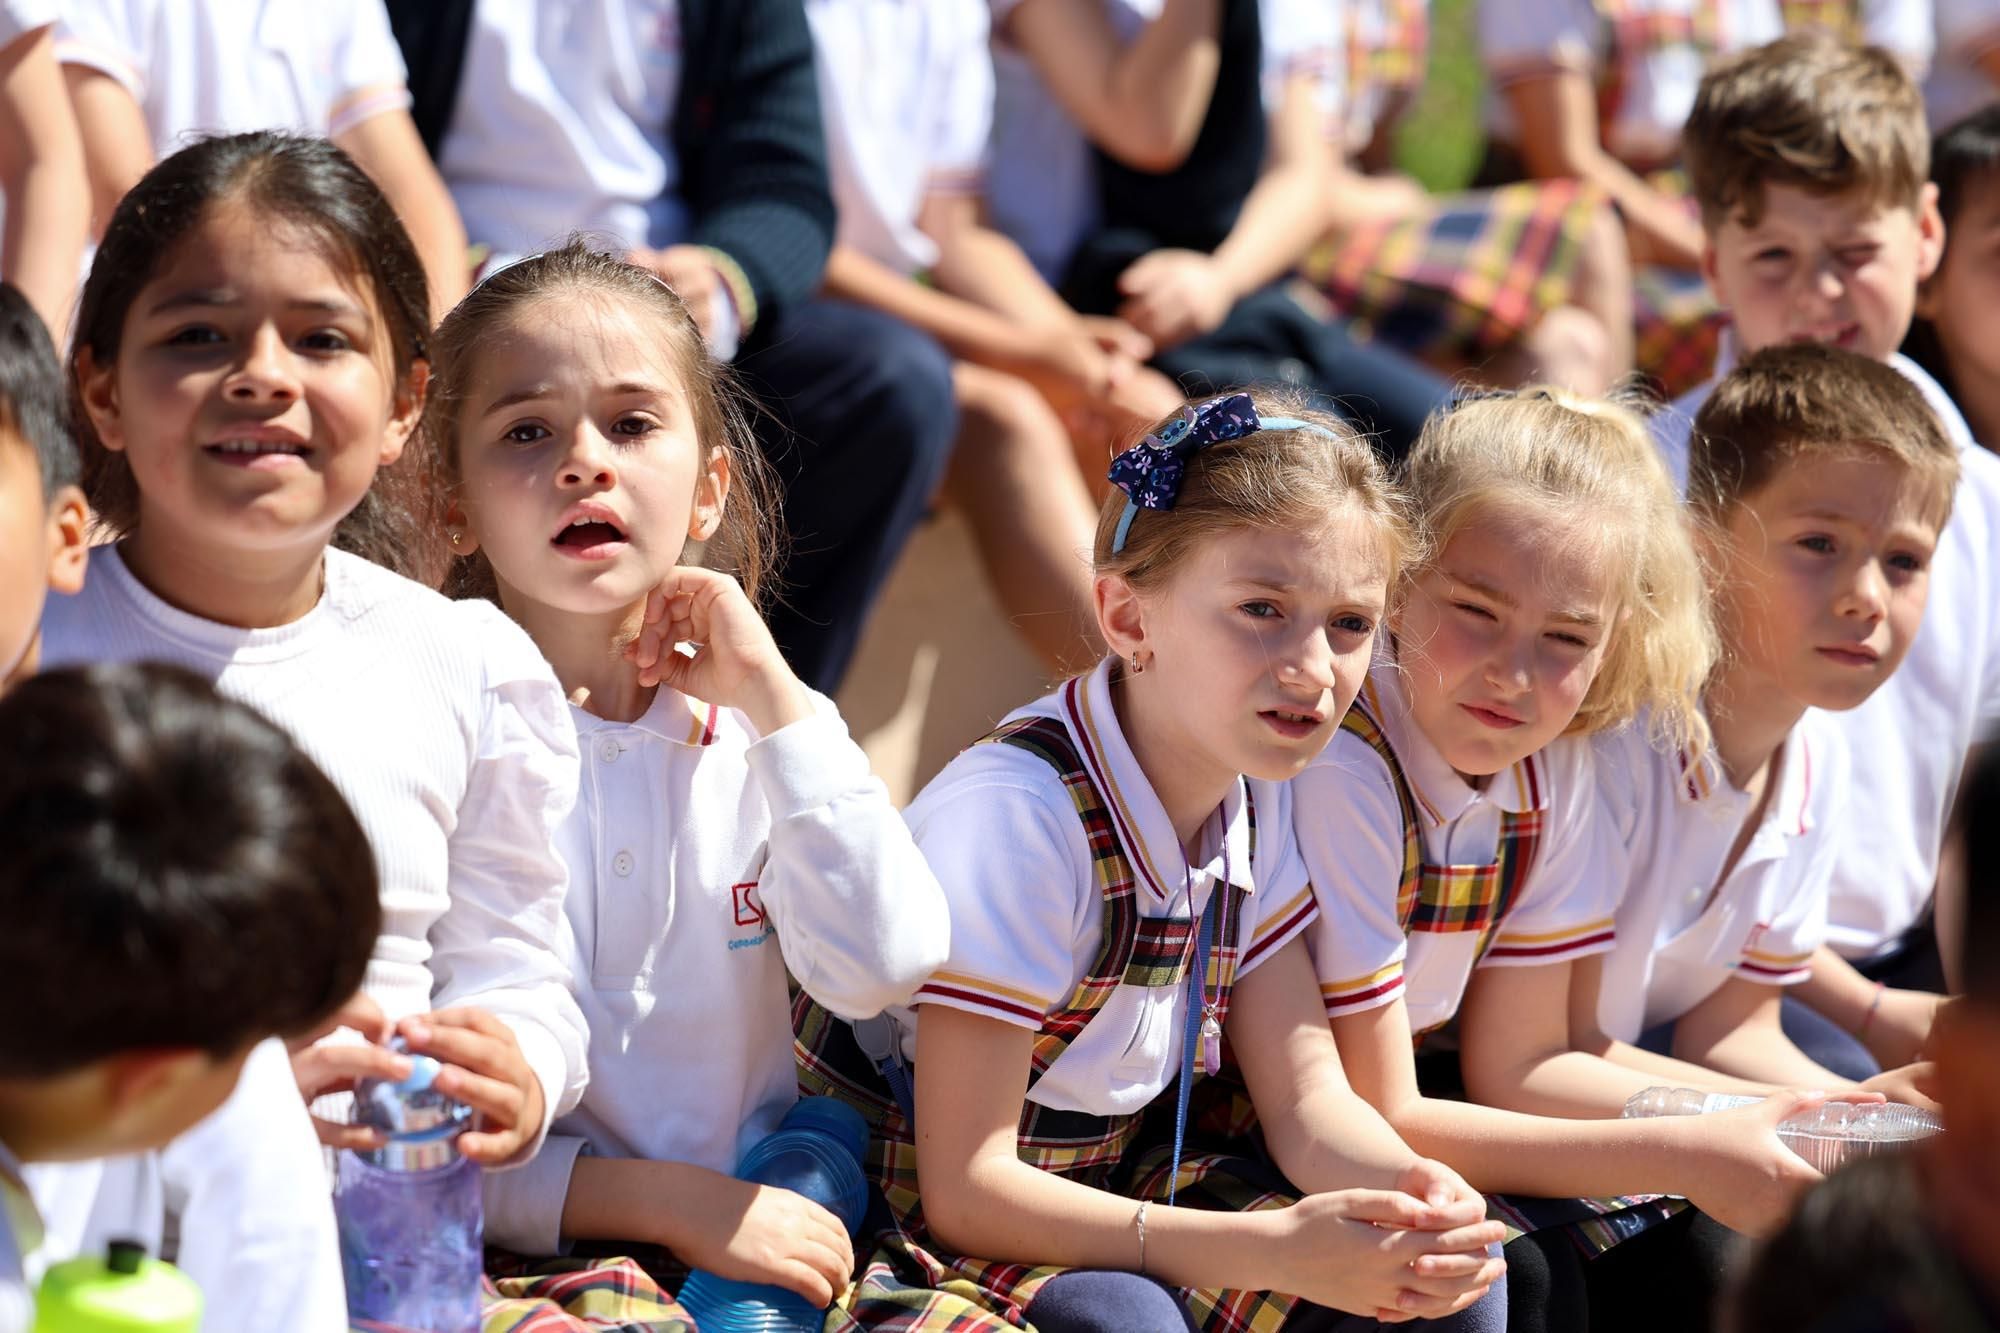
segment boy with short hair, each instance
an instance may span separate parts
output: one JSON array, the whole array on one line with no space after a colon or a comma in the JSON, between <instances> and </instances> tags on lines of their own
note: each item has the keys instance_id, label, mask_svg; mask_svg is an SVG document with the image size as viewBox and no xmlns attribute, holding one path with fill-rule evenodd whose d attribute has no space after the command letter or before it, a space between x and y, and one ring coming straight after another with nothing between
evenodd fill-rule
<instances>
[{"instance_id":1,"label":"boy with short hair","mask_svg":"<svg viewBox=\"0 0 2000 1333\"><path fill-rule=\"evenodd\" d=\"M65 669L26 679L0 701L0 842L0 917L21 944L0 968L0 1013L10 1015L0 1052L0 1330L26 1328L30 1286L42 1256L42 1217L22 1180L22 1164L116 1157L162 1146L208 1116L229 1097L247 1060L262 1057L284 1064L283 1048L252 1052L268 1037L304 1035L321 1025L359 989L380 925L374 856L359 825L332 783L272 724L178 667L144 664ZM302 1106L294 1124L273 1124L269 1131L310 1136Z\"/></svg>"},{"instance_id":2,"label":"boy with short hair","mask_svg":"<svg viewBox=\"0 0 2000 1333\"><path fill-rule=\"evenodd\" d=\"M1828 942L1817 950L1797 1004L1788 1006L1787 1023L1853 1077L1914 1059L1929 1028L1941 982L1928 917L1943 831L1969 747L2000 714L2000 459L1974 447L1963 418L1934 380L1896 351L1910 323L1919 285L1937 266L1944 234L1928 175L1929 139L1920 92L1896 57L1878 48L1845 46L1823 38L1787 37L1724 62L1705 76L1684 135L1687 166L1706 232L1704 272L1733 319L1740 353L1797 341L1837 344L1895 368L1920 389L1959 452L1961 468L1952 521L1943 532L1932 576L1931 609L1901 671L1864 704L1830 719L1854 755L1845 806L1868 814L1869 836L1852 840L1831 873ZM1657 420L1669 461L1685 476L1688 426L1713 385L1693 391Z\"/></svg>"},{"instance_id":3,"label":"boy with short hair","mask_svg":"<svg viewBox=\"0 0 2000 1333\"><path fill-rule=\"evenodd\" d=\"M1854 815L1845 746L1831 719L1862 704L1892 679L1924 620L1929 565L1952 506L1960 459L1914 385L1880 362L1825 346L1787 344L1753 353L1722 382L1697 417L1688 490L1715 568L1714 611L1723 652L1702 693L1713 742L1702 755L1661 753L1643 727L1626 728L1601 743L1602 798L1628 862L1614 949L1602 965L1597 1010L1602 1033L1760 1084L1836 1089L1851 1081L1790 1041L1779 1023L1782 989L1804 981L1825 934L1827 879L1853 846L1844 831Z\"/></svg>"},{"instance_id":4,"label":"boy with short hair","mask_svg":"<svg viewBox=\"0 0 2000 1333\"><path fill-rule=\"evenodd\" d=\"M47 330L23 293L13 285L0 283L0 691L34 671L39 654L39 623L48 592L74 593L81 588L87 555L88 509L77 483L80 462L67 428L66 393Z\"/></svg>"}]
</instances>

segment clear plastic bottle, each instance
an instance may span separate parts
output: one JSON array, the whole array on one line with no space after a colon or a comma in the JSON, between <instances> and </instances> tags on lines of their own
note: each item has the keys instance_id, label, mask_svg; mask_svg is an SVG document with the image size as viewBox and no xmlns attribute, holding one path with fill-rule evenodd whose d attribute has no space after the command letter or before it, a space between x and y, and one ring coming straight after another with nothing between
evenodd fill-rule
<instances>
[{"instance_id":1,"label":"clear plastic bottle","mask_svg":"<svg viewBox=\"0 0 2000 1333\"><path fill-rule=\"evenodd\" d=\"M803 1098L790 1109L779 1128L746 1151L735 1173L738 1179L792 1190L822 1205L838 1217L851 1236L858 1230L867 1206L867 1186L862 1167L868 1136L866 1123L854 1108L826 1096ZM825 1313L797 1294L783 1288L726 1279L696 1271L683 1286L678 1298L704 1333L816 1333L825 1322Z\"/></svg>"},{"instance_id":2,"label":"clear plastic bottle","mask_svg":"<svg viewBox=\"0 0 2000 1333\"><path fill-rule=\"evenodd\" d=\"M437 1333L478 1333L483 1233L479 1166L459 1153L455 1140L470 1125L471 1109L434 1089L439 1064L429 1057L412 1056L413 1073L400 1083L368 1080L356 1086L355 1121L384 1131L385 1146L366 1152L343 1150L338 1157L335 1203L349 1314L352 1322Z\"/></svg>"},{"instance_id":3,"label":"clear plastic bottle","mask_svg":"<svg viewBox=\"0 0 2000 1333\"><path fill-rule=\"evenodd\" d=\"M1938 1119L1925 1110L1900 1103L1855 1103L1828 1101L1788 1116L1777 1129L1781 1141L1806 1162L1824 1173L1845 1161L1889 1151L1940 1131ZM1625 1105L1623 1116L1633 1118L1712 1113L1754 1104L1761 1098L1655 1086L1632 1096Z\"/></svg>"}]
</instances>

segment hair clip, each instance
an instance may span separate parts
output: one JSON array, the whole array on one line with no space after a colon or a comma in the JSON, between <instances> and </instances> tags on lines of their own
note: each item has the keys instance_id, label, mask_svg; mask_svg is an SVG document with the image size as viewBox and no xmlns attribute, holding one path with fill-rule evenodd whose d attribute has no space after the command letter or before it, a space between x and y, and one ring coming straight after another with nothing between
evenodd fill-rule
<instances>
[{"instance_id":1,"label":"hair clip","mask_svg":"<svg viewBox=\"0 0 2000 1333\"><path fill-rule=\"evenodd\" d=\"M1139 508L1167 511L1177 503L1188 457L1204 447L1249 436L1261 430L1309 430L1332 436L1322 427L1291 417L1261 418L1249 394L1235 393L1184 406L1164 427L1118 454L1109 466L1108 480L1126 494L1127 502L1110 546L1113 555L1122 551Z\"/></svg>"}]
</instances>

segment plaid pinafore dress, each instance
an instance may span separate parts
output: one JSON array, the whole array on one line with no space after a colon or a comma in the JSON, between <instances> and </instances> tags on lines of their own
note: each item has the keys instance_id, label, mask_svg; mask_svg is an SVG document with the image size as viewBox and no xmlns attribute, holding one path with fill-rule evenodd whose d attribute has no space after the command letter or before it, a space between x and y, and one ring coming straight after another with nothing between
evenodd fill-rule
<instances>
[{"instance_id":1,"label":"plaid pinafore dress","mask_svg":"<svg viewBox=\"0 0 2000 1333\"><path fill-rule=\"evenodd\" d=\"M881 1197L864 1230L859 1277L828 1318L827 1330L969 1330L1026 1326L1023 1313L1041 1287L1064 1269L952 1255L939 1244L925 1226L911 1124L873 1061L860 1049L851 1026L801 994L794 1011L801 1094L835 1096L859 1108L873 1129L867 1166ZM1004 725L980 742L1016 746L1057 769L1088 836L1104 923L1098 952L1064 1004L1046 1016L1033 1044L1029 1087L1058 1059L1121 985L1181 987L1196 954L1198 921L1144 918L1138 909L1133 871L1107 804L1064 725L1055 718L1029 718ZM1148 1112L1108 1117L1025 1104L1018 1132L1019 1157L1040 1169L1136 1199L1167 1197L1169 1152L1152 1146L1172 1132L1155 1112L1175 1101L1171 1087ZM1181 1159L1177 1205L1230 1210L1288 1205L1296 1197L1243 1181L1221 1157L1187 1151ZM1265 1292L1182 1292L1199 1326L1214 1333L1281 1328L1294 1299ZM1214 928L1205 981L1219 1018L1225 1016L1242 949L1243 889L1218 884ZM1246 803L1255 850L1255 810Z\"/></svg>"}]
</instances>

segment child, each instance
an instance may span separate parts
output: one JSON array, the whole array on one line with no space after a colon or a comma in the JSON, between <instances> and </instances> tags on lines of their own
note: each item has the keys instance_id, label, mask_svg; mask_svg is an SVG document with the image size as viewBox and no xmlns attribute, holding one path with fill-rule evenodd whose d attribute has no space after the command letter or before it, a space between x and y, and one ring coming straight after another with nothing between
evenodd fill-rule
<instances>
[{"instance_id":1,"label":"child","mask_svg":"<svg viewBox=\"0 0 2000 1333\"><path fill-rule=\"evenodd\" d=\"M1060 675L1082 668L1098 657L1085 558L1096 508L1090 487L1108 459L1104 427L1121 437L1182 401L1176 387L1125 352L1111 352L1047 286L1011 241L981 224L977 206L991 123L992 73L983 0L936 0L921 7L873 0L812 0L805 9L813 28L839 226L826 274L826 293L885 311L936 337L953 355L960 427L946 479L946 493L968 519L993 582L1022 634ZM1066 418L1080 427L1073 455Z\"/></svg>"},{"instance_id":2,"label":"child","mask_svg":"<svg viewBox=\"0 0 2000 1333\"><path fill-rule=\"evenodd\" d=\"M1933 377L1963 414L1973 439L1990 450L2000 449L2000 349L1995 343L2000 294L2000 100L1944 130L1933 142L1930 169L1947 242L1936 270L1921 286L1904 352Z\"/></svg>"},{"instance_id":3,"label":"child","mask_svg":"<svg viewBox=\"0 0 2000 1333\"><path fill-rule=\"evenodd\" d=\"M43 1246L39 1217L19 1180L21 1164L147 1152L184 1132L223 1103L261 1038L312 1033L359 987L380 922L375 869L363 831L330 781L273 725L178 667L141 664L55 671L25 681L0 701L0 826L9 830L9 853L0 864L0 912L30 947L15 950L0 975L0 1003L13 1018L0 1045L0 1329L28 1328L28 1286L48 1262L68 1256L54 1236ZM264 1132L296 1131L309 1151L312 1139L302 1117Z\"/></svg>"},{"instance_id":4,"label":"child","mask_svg":"<svg viewBox=\"0 0 2000 1333\"><path fill-rule=\"evenodd\" d=\"M1960 973L1965 991L1940 1016L1933 1045L1938 1093L1946 1115L1946 1132L1905 1153L1880 1155L1849 1164L1808 1197L1791 1224L1748 1265L1734 1298L1730 1328L1745 1333L1781 1326L1811 1333L1973 1333L2000 1327L2000 1160L1992 1148L2000 1128L2000 943L2000 795L2000 760L1990 752L1969 771L1958 818L1968 884L1980 887L1967 895Z\"/></svg>"},{"instance_id":5,"label":"child","mask_svg":"<svg viewBox=\"0 0 2000 1333\"><path fill-rule=\"evenodd\" d=\"M1376 1319L1442 1315L1472 1303L1497 1273L1478 1253L1499 1228L1477 1222L1484 1204L1447 1169L1418 1157L1347 1088L1315 1000L1302 940L1316 912L1292 835L1287 780L1321 749L1359 687L1389 584L1409 541L1400 505L1363 442L1329 417L1277 416L1278 405L1241 394L1191 405L1113 462L1114 494L1098 524L1095 594L1099 625L1114 654L963 753L915 800L907 815L952 904L952 957L891 1020L881 1074L842 1029L815 1010L802 1014L803 1084L855 1100L881 1127L876 1173L895 1216L851 1303L861 1326L895 1321L904 1287L948 1285L995 1315L1044 1330L1310 1327L1333 1307ZM1275 1170L1206 1156L1148 1170L1131 1151L1143 1114L1173 1120L1173 1158L1179 1159L1190 1080L1217 1067L1225 1032L1267 1121ZM914 1095L891 1099L913 1059ZM1391 1243L1370 1222L1403 1231Z\"/></svg>"},{"instance_id":6,"label":"child","mask_svg":"<svg viewBox=\"0 0 2000 1333\"><path fill-rule=\"evenodd\" d=\"M2000 712L2000 461L1973 447L1963 420L1933 380L1898 354L1922 283L1935 269L1943 236L1934 187L1926 182L1929 140L1917 89L1894 56L1880 50L1790 37L1727 62L1704 78L1686 132L1689 169L1707 235L1704 271L1731 316L1743 353L1798 340L1835 343L1894 366L1917 385L1961 454L1960 482L1933 570L1932 605L1903 668L1862 706L1829 718L1854 757L1849 802L1870 812L1870 837L1851 841L1832 872L1827 946L1819 950L1792 1010L1794 1024L1814 1023L1814 1012L1857 1037L1871 1059L1844 1070L1850 1075L1914 1060L1935 1009L1938 968L1927 919L1941 838L1967 748ZM1692 392L1660 419L1671 466L1685 476L1686 429L1709 389Z\"/></svg>"},{"instance_id":7,"label":"child","mask_svg":"<svg viewBox=\"0 0 2000 1333\"><path fill-rule=\"evenodd\" d=\"M1630 1049L1576 1044L1565 1018L1574 966L1612 948L1621 883L1600 816L1590 737L1650 709L1653 730L1700 754L1706 735L1695 695L1715 655L1699 561L1676 493L1639 419L1622 406L1531 390L1471 398L1430 422L1407 463L1407 477L1434 555L1411 572L1369 682L1330 746L1293 782L1303 856L1322 910L1308 937L1331 1027L1355 1086L1417 1150L1439 1157L1483 1190L1531 1196L1508 1207L1533 1234L1509 1244L1509 1329L1700 1325L1718 1280L1692 1214L1663 1227L1659 1206L1611 1196L1665 1192L1683 1195L1731 1227L1758 1232L1776 1225L1812 1172L1779 1146L1769 1129L1798 1103L1787 1096L1711 1121L1617 1121L1629 1096L1659 1082L1755 1091ZM1466 1103L1448 1072L1420 1075L1410 1042L1456 1020ZM1634 1285L1647 1269L1681 1273L1680 1282ZM1598 1258L1578 1269L1572 1237Z\"/></svg>"},{"instance_id":8,"label":"child","mask_svg":"<svg viewBox=\"0 0 2000 1333\"><path fill-rule=\"evenodd\" d=\"M841 1014L860 1019L905 999L946 954L945 900L901 820L828 701L807 689L785 664L755 608L771 551L765 476L740 407L681 301L651 273L572 243L489 276L438 329L431 431L446 469L458 585L485 586L534 637L572 699L586 764L578 801L557 840L573 876L566 904L570 973L591 1030L592 1087L526 1169L488 1178L488 1238L532 1257L558 1254L574 1241L643 1242L712 1274L791 1287L823 1306L847 1284L853 1258L843 1228L815 1203L730 1179L741 1152L773 1129L796 1096L786 975Z\"/></svg>"},{"instance_id":9,"label":"child","mask_svg":"<svg viewBox=\"0 0 2000 1333\"><path fill-rule=\"evenodd\" d=\"M479 1110L483 1125L460 1141L467 1155L493 1167L531 1158L551 1118L574 1101L584 1084L584 1026L553 948L566 874L551 843L576 789L575 736L558 686L530 641L493 607L453 603L330 542L416 560L409 542L422 521L398 499L411 474L393 468L417 422L426 381L424 280L413 249L382 195L347 157L326 141L259 133L203 140L167 159L129 192L106 232L81 299L71 371L89 497L116 544L100 547L85 590L49 603L44 626L48 662L159 658L191 666L284 725L344 793L377 850L385 919L365 988L416 1049L448 1065L437 1086ZM269 1190L237 1171L236 1136L211 1127L222 1146L197 1163L210 1203ZM351 1076L387 1069L387 1051L360 1043L342 1048ZM263 1291L287 1290L283 1263L265 1263Z\"/></svg>"},{"instance_id":10,"label":"child","mask_svg":"<svg viewBox=\"0 0 2000 1333\"><path fill-rule=\"evenodd\" d=\"M1807 343L1769 347L1749 357L1719 385L1697 418L1690 462L1689 504L1708 529L1722 658L1703 689L1702 706L1714 738L1708 757L1660 751L1636 728L1603 738L1599 755L1603 802L1626 856L1615 949L1601 960L1597 1013L1603 1032L1740 1078L1806 1087L1841 1087L1849 1077L1829 1067L1843 1034L1779 1026L1781 990L1806 981L1826 932L1826 883L1853 843L1843 828L1861 810L1873 821L1883 812L1859 802L1841 735L1827 716L1860 706L1896 672L1922 623L1933 555L1951 506L1959 458L1916 386L1896 370L1854 353Z\"/></svg>"},{"instance_id":11,"label":"child","mask_svg":"<svg viewBox=\"0 0 2000 1333\"><path fill-rule=\"evenodd\" d=\"M63 342L89 226L89 204L82 149L54 53L53 26L62 8L59 0L9 0L0 6L0 206L10 218L0 252L0 277L26 291L59 345Z\"/></svg>"},{"instance_id":12,"label":"child","mask_svg":"<svg viewBox=\"0 0 2000 1333\"><path fill-rule=\"evenodd\" d=\"M1207 17L1150 0L994 0L995 32L1025 58L1008 62L1015 87L999 99L990 195L1012 215L1041 214L1028 225L1061 235L1029 248L1071 305L1087 314L1122 318L1153 343L1153 365L1185 385L1293 383L1319 394L1321 402L1380 432L1390 453L1406 450L1428 412L1448 396L1443 379L1395 352L1356 339L1298 301L1290 275L1319 238L1327 177L1315 60L1328 46L1333 16L1323 0L1218 0ZM1141 52L1156 53L1191 31L1201 33L1190 63L1207 70L1210 39L1219 62L1210 78L1184 77L1170 86L1186 90L1166 110L1187 127L1171 144L1178 152L1141 151L1092 115L1108 66L1133 79ZM1080 178L1050 180L1050 159L1088 163ZM1068 119L1031 109L1054 100Z\"/></svg>"},{"instance_id":13,"label":"child","mask_svg":"<svg viewBox=\"0 0 2000 1333\"><path fill-rule=\"evenodd\" d=\"M23 292L10 284L0 284L0 691L35 672L40 652L42 615L47 593L74 594L82 585L87 555L88 510L76 483L77 459L69 431L60 371L45 327Z\"/></svg>"},{"instance_id":14,"label":"child","mask_svg":"<svg viewBox=\"0 0 2000 1333\"><path fill-rule=\"evenodd\" d=\"M469 267L465 228L412 123L406 73L380 0L324 0L306 5L278 0L223 0L191 8L171 0L64 0L58 48L82 133L100 235L121 196L161 157L185 143L188 135L279 128L333 139L375 180L403 220L424 263L435 314L449 308L466 289Z\"/></svg>"}]
</instances>

